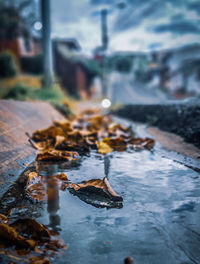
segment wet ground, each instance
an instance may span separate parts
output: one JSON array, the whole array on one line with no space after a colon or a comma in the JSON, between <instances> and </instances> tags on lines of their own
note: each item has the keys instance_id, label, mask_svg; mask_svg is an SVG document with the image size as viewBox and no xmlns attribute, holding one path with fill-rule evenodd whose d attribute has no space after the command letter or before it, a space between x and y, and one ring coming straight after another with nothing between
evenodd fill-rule
<instances>
[{"instance_id":1,"label":"wet ground","mask_svg":"<svg viewBox=\"0 0 200 264\"><path fill-rule=\"evenodd\" d=\"M51 260L51 263L66 264L111 263L122 264L125 257L130 256L134 258L136 264L185 264L200 263L200 227L199 223L200 215L200 176L199 172L175 161L163 154L160 146L156 144L155 151L137 151L115 152L106 156L100 155L93 152L88 156L82 157L78 163L69 164L65 163L55 164L37 164L40 174L47 176L64 171L71 181L76 182L92 179L101 179L107 177L112 187L123 199L123 207L111 208L99 208L88 203L71 194L68 190L62 191L55 184L55 192L58 198L52 202L44 203L31 203L22 197L20 202L20 189L15 196L12 192L4 198L2 210L7 210L13 204L24 205L23 209L15 209L10 212L12 218L32 216L41 223L58 232L68 245L68 249L63 257Z\"/></svg>"}]
</instances>

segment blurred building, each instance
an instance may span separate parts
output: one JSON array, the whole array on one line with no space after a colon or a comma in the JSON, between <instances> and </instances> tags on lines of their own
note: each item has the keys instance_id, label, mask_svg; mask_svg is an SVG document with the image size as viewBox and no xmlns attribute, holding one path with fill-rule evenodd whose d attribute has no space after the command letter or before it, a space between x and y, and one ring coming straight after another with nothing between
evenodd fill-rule
<instances>
[{"instance_id":1,"label":"blurred building","mask_svg":"<svg viewBox=\"0 0 200 264\"><path fill-rule=\"evenodd\" d=\"M53 46L54 68L56 76L60 82L62 86L70 95L85 98L91 97L93 93L92 83L94 75L81 57L80 53L81 47L76 39L68 39L54 38L53 41ZM0 52L8 51L12 53L18 60L21 67L21 71L24 73L33 74L42 74L43 71L42 66L42 44L41 37L35 37L21 35L15 39L6 40L0 41Z\"/></svg>"},{"instance_id":2,"label":"blurred building","mask_svg":"<svg viewBox=\"0 0 200 264\"><path fill-rule=\"evenodd\" d=\"M186 97L190 95L200 95L200 44L195 44L175 49L167 50L160 50L152 52L132 53L133 62L130 75L131 74L135 82L139 82L144 84L150 89L159 88L172 96L177 98Z\"/></svg>"},{"instance_id":3,"label":"blurred building","mask_svg":"<svg viewBox=\"0 0 200 264\"><path fill-rule=\"evenodd\" d=\"M58 38L53 40L53 45L54 63L55 71L56 75L61 83L63 88L72 96L79 96L82 98L86 98L91 97L93 92L92 87L92 83L94 76L93 74L87 66L84 60L81 56L80 51L81 47L76 39L74 39Z\"/></svg>"}]
</instances>

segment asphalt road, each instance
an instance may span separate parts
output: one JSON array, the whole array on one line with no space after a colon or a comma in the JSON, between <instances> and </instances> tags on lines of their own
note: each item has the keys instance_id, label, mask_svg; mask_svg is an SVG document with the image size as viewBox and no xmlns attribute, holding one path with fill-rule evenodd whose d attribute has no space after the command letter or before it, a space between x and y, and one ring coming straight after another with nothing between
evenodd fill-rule
<instances>
[{"instance_id":1,"label":"asphalt road","mask_svg":"<svg viewBox=\"0 0 200 264\"><path fill-rule=\"evenodd\" d=\"M111 103L134 104L150 104L163 102L166 98L162 92L155 89L151 90L143 85L132 80L130 75L125 74L121 74L114 72L108 76L107 86L108 92L108 98L113 102Z\"/></svg>"}]
</instances>

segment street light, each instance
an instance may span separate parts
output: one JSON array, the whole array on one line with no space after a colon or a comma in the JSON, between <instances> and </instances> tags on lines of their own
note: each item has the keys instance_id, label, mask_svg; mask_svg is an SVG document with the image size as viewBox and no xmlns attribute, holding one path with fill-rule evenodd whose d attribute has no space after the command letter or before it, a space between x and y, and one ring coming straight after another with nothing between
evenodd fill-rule
<instances>
[{"instance_id":1,"label":"street light","mask_svg":"<svg viewBox=\"0 0 200 264\"><path fill-rule=\"evenodd\" d=\"M42 28L42 23L40 21L36 21L33 26L36 31L40 31Z\"/></svg>"}]
</instances>

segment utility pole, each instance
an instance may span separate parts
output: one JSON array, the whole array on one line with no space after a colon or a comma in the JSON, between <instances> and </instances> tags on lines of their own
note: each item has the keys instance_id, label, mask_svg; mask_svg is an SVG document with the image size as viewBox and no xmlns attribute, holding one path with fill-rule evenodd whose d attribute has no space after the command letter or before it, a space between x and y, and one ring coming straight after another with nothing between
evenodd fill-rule
<instances>
[{"instance_id":1,"label":"utility pole","mask_svg":"<svg viewBox=\"0 0 200 264\"><path fill-rule=\"evenodd\" d=\"M42 36L43 52L44 60L43 58L44 76L44 87L48 88L52 87L53 81L53 64L52 51L51 32L51 9L50 4L51 6L51 0L41 0L41 8L42 28Z\"/></svg>"},{"instance_id":2,"label":"utility pole","mask_svg":"<svg viewBox=\"0 0 200 264\"><path fill-rule=\"evenodd\" d=\"M107 9L102 9L101 12L101 25L102 41L102 47L104 51L106 51L108 46L108 36L107 21Z\"/></svg>"},{"instance_id":3,"label":"utility pole","mask_svg":"<svg viewBox=\"0 0 200 264\"><path fill-rule=\"evenodd\" d=\"M107 20L107 16L108 12L107 9L102 9L101 12L101 33L102 43L103 59L103 63L102 68L103 72L102 81L102 93L103 97L107 97L107 88L106 71L106 53L108 46L108 37Z\"/></svg>"}]
</instances>

